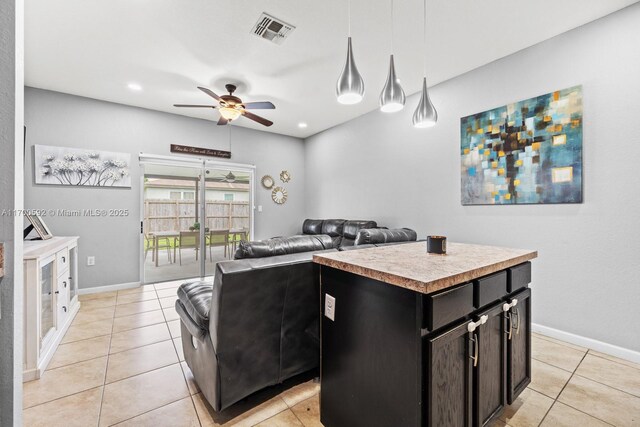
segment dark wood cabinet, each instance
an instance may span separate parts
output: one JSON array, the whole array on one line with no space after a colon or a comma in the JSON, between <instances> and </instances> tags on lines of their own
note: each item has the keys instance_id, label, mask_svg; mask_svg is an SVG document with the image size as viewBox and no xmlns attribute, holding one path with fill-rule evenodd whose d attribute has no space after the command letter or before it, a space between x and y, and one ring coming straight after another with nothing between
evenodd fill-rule
<instances>
[{"instance_id":1,"label":"dark wood cabinet","mask_svg":"<svg viewBox=\"0 0 640 427\"><path fill-rule=\"evenodd\" d=\"M333 321L323 314L321 323L321 422L328 427L384 427L392 425L438 427L483 427L491 424L503 410L506 404L511 404L531 381L531 291L527 288L530 272L530 265L518 265L514 274L509 269L431 294L422 294L323 265L321 278L323 313L326 293L335 298ZM508 279L517 291L507 295Z\"/></svg>"},{"instance_id":2,"label":"dark wood cabinet","mask_svg":"<svg viewBox=\"0 0 640 427\"><path fill-rule=\"evenodd\" d=\"M531 381L531 289L526 289L510 297L509 303L512 307L505 314L505 319L507 334L507 403L512 404L519 394L528 386Z\"/></svg>"},{"instance_id":3,"label":"dark wood cabinet","mask_svg":"<svg viewBox=\"0 0 640 427\"><path fill-rule=\"evenodd\" d=\"M467 327L469 322L465 322L433 337L425 337L424 342L424 352L426 356L423 367L423 383L425 387L425 401L423 418L428 426L457 427L471 427L472 388L471 377L472 361L470 357L470 347L472 343L469 338Z\"/></svg>"},{"instance_id":4,"label":"dark wood cabinet","mask_svg":"<svg viewBox=\"0 0 640 427\"><path fill-rule=\"evenodd\" d=\"M506 396L506 348L505 319L502 304L498 303L477 315L478 319L486 315L486 322L478 327L474 333L473 342L478 347L477 358L474 362L473 376L474 392L473 412L474 426L483 426L490 422L505 406Z\"/></svg>"}]
</instances>

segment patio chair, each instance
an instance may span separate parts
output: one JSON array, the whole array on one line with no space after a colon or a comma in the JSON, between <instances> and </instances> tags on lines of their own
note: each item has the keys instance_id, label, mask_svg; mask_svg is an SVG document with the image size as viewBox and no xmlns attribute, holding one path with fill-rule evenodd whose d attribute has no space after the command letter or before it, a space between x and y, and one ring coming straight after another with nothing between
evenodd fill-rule
<instances>
[{"instance_id":1,"label":"patio chair","mask_svg":"<svg viewBox=\"0 0 640 427\"><path fill-rule=\"evenodd\" d=\"M199 237L201 232L197 231L190 231L188 232L180 231L178 241L175 243L178 248L180 264L182 266L182 259L181 255L182 249L195 249L196 261L198 260L198 252L200 245ZM174 260L175 258L175 251L176 247L174 245Z\"/></svg>"},{"instance_id":2,"label":"patio chair","mask_svg":"<svg viewBox=\"0 0 640 427\"><path fill-rule=\"evenodd\" d=\"M237 244L241 241L248 241L249 231L248 229L243 228L241 229L230 230L229 234L230 238L230 242L229 242L232 246L233 254L237 249Z\"/></svg>"},{"instance_id":3,"label":"patio chair","mask_svg":"<svg viewBox=\"0 0 640 427\"><path fill-rule=\"evenodd\" d=\"M144 255L145 261L149 251L151 251L152 255L152 261L156 261L155 260L156 247L155 246L156 238L151 234L144 233L145 243L145 251ZM169 237L158 237L157 239L158 245L157 250L163 249L167 249L168 260L171 264L171 245Z\"/></svg>"},{"instance_id":4,"label":"patio chair","mask_svg":"<svg viewBox=\"0 0 640 427\"><path fill-rule=\"evenodd\" d=\"M226 259L228 251L230 252L229 243L229 230L211 230L208 236L208 244L210 252L210 259L212 262L212 252L211 247L219 247L224 246L224 255Z\"/></svg>"}]
</instances>

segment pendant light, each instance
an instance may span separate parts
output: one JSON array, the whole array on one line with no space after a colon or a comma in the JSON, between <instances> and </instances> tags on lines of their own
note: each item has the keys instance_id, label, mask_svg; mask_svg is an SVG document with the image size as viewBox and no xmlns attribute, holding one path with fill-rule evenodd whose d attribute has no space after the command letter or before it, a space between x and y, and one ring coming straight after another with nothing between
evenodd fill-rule
<instances>
[{"instance_id":1,"label":"pendant light","mask_svg":"<svg viewBox=\"0 0 640 427\"><path fill-rule=\"evenodd\" d=\"M363 98L365 89L362 77L359 73L354 60L351 37L351 27L350 0L348 0L348 40L347 57L345 65L336 85L336 93L338 102L342 104L358 104Z\"/></svg>"},{"instance_id":2,"label":"pendant light","mask_svg":"<svg viewBox=\"0 0 640 427\"><path fill-rule=\"evenodd\" d=\"M393 0L391 0L391 52L388 77L379 98L380 110L384 112L396 112L402 110L404 107L406 97L404 92L396 75L394 62L393 35L393 26L394 22L393 17Z\"/></svg>"},{"instance_id":3,"label":"pendant light","mask_svg":"<svg viewBox=\"0 0 640 427\"><path fill-rule=\"evenodd\" d=\"M427 16L426 11L426 0L424 0L424 13L423 36L424 71L422 90L421 98L417 108L414 113L412 122L414 127L419 128L425 128L433 126L436 124L438 117L437 112L431 101L427 90L426 73L426 20Z\"/></svg>"}]
</instances>

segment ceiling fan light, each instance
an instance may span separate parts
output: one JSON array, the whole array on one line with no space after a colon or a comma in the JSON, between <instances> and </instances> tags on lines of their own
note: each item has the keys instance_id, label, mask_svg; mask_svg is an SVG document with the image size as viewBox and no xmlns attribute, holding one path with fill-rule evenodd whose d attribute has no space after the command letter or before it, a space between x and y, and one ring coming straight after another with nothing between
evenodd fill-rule
<instances>
[{"instance_id":1,"label":"ceiling fan light","mask_svg":"<svg viewBox=\"0 0 640 427\"><path fill-rule=\"evenodd\" d=\"M422 93L420 101L414 113L412 121L415 128L425 128L434 126L437 122L438 114L429 97L427 89L426 77L424 76L423 81Z\"/></svg>"},{"instance_id":2,"label":"ceiling fan light","mask_svg":"<svg viewBox=\"0 0 640 427\"><path fill-rule=\"evenodd\" d=\"M345 65L336 85L336 93L338 102L342 104L355 104L360 102L363 98L365 89L363 79L356 66L353 55L351 37L348 37L348 44L347 59Z\"/></svg>"},{"instance_id":3,"label":"ceiling fan light","mask_svg":"<svg viewBox=\"0 0 640 427\"><path fill-rule=\"evenodd\" d=\"M241 115L240 111L234 108L230 107L220 107L219 111L222 117L223 117L227 120L231 121L236 119Z\"/></svg>"},{"instance_id":4,"label":"ceiling fan light","mask_svg":"<svg viewBox=\"0 0 640 427\"><path fill-rule=\"evenodd\" d=\"M380 110L384 112L396 112L403 109L406 99L405 94L396 75L393 54L390 57L390 61L388 77L379 99Z\"/></svg>"}]
</instances>

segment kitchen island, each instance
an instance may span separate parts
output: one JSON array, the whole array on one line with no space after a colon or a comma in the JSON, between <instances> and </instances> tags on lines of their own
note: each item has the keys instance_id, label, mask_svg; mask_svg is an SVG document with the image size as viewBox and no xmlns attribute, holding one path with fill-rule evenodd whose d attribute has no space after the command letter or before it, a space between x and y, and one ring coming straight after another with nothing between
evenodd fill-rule
<instances>
[{"instance_id":1,"label":"kitchen island","mask_svg":"<svg viewBox=\"0 0 640 427\"><path fill-rule=\"evenodd\" d=\"M384 426L484 426L500 414L506 404L510 404L531 381L531 292L528 286L531 280L531 259L538 257L535 251L466 244L449 243L446 255L426 254L426 242L412 243L314 255L314 262L320 265L322 305L321 338L321 421L325 427Z\"/></svg>"}]
</instances>

